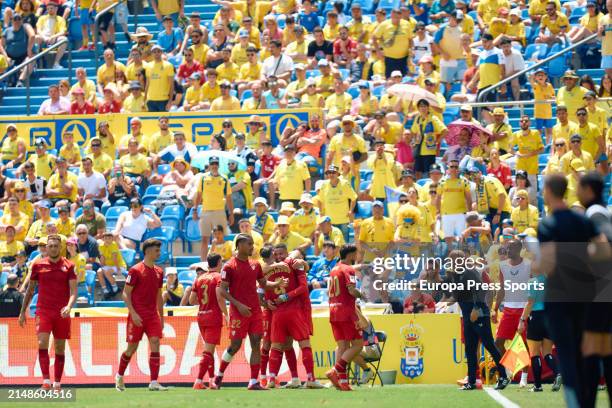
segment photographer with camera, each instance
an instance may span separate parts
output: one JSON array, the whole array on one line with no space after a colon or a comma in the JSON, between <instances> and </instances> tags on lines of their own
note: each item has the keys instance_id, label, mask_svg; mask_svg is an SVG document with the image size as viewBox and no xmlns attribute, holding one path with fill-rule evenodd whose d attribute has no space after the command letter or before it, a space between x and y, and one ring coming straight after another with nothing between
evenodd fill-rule
<instances>
[{"instance_id":1,"label":"photographer with camera","mask_svg":"<svg viewBox=\"0 0 612 408\"><path fill-rule=\"evenodd\" d=\"M431 295L422 291L419 284L419 280L415 281L415 286L410 295L405 299L404 304L404 314L414 313L412 314L421 313L435 313L435 301Z\"/></svg>"}]
</instances>

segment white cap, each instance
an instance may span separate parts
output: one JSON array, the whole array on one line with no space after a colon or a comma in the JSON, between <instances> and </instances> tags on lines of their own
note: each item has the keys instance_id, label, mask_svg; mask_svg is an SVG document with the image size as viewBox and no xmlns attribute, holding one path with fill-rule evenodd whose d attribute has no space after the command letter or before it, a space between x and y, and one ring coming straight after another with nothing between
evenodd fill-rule
<instances>
[{"instance_id":1,"label":"white cap","mask_svg":"<svg viewBox=\"0 0 612 408\"><path fill-rule=\"evenodd\" d=\"M391 72L391 77L397 77L395 76L403 77L402 73L400 72L402 71L396 70Z\"/></svg>"},{"instance_id":2,"label":"white cap","mask_svg":"<svg viewBox=\"0 0 612 408\"><path fill-rule=\"evenodd\" d=\"M513 15L519 17L521 17L521 10L518 8L514 8L509 11L509 15Z\"/></svg>"},{"instance_id":3,"label":"white cap","mask_svg":"<svg viewBox=\"0 0 612 408\"><path fill-rule=\"evenodd\" d=\"M262 204L267 207L268 207L267 201L265 197L257 197L253 202L253 204L254 206L258 204Z\"/></svg>"},{"instance_id":4,"label":"white cap","mask_svg":"<svg viewBox=\"0 0 612 408\"><path fill-rule=\"evenodd\" d=\"M205 262L201 262L197 263L191 265L190 269L203 269L204 271L208 271L209 269L208 263L204 261Z\"/></svg>"}]
</instances>

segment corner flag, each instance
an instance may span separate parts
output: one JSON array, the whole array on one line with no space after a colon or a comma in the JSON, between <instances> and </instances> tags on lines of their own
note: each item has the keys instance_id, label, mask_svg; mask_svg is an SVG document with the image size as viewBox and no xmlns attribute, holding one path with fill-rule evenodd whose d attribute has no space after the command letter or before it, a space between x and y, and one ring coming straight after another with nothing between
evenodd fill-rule
<instances>
[{"instance_id":1,"label":"corner flag","mask_svg":"<svg viewBox=\"0 0 612 408\"><path fill-rule=\"evenodd\" d=\"M521 335L517 332L510 346L501 359L501 364L510 370L512 370L512 375L515 375L525 367L530 366L530 359L528 351L524 343Z\"/></svg>"}]
</instances>

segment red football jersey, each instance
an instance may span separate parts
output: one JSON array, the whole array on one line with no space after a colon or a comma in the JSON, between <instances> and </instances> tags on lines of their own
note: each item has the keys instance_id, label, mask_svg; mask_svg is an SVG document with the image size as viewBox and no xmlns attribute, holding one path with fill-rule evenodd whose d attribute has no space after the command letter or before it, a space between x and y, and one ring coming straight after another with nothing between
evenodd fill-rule
<instances>
[{"instance_id":1,"label":"red football jersey","mask_svg":"<svg viewBox=\"0 0 612 408\"><path fill-rule=\"evenodd\" d=\"M355 309L355 302L356 298L351 295L348 290L349 285L356 285L355 271L353 267L339 262L330 272L329 291L330 321L352 321L357 320L357 315Z\"/></svg>"},{"instance_id":2,"label":"red football jersey","mask_svg":"<svg viewBox=\"0 0 612 408\"><path fill-rule=\"evenodd\" d=\"M251 313L254 314L261 312L257 290L257 281L263 278L263 272L260 264L255 261L244 261L240 260L236 257L232 257L223 267L221 274L222 281L229 283L229 293L238 301L251 308ZM232 304L229 311L235 314L239 314L238 310Z\"/></svg>"},{"instance_id":3,"label":"red football jersey","mask_svg":"<svg viewBox=\"0 0 612 408\"><path fill-rule=\"evenodd\" d=\"M133 287L131 298L132 304L135 310L141 317L146 316L159 315L157 302L159 290L163 287L163 272L161 268L157 266L149 267L144 264L144 262L139 262L130 269L125 283Z\"/></svg>"},{"instance_id":4,"label":"red football jersey","mask_svg":"<svg viewBox=\"0 0 612 408\"><path fill-rule=\"evenodd\" d=\"M261 172L260 177L264 178L269 177L280 162L280 158L271 154L269 155L262 155L260 159L261 165Z\"/></svg>"},{"instance_id":5,"label":"red football jersey","mask_svg":"<svg viewBox=\"0 0 612 408\"><path fill-rule=\"evenodd\" d=\"M289 297L289 301L277 304L277 310L294 309L302 309L302 297L304 293L308 293L307 281L305 271L295 268L295 260L291 258L286 258L283 262L289 266L290 271L275 271L268 275L266 275L266 279L270 281L278 281L286 278L288 281L288 285L283 288L278 287L278 288L267 290L265 295L268 300L274 301L281 295L286 293Z\"/></svg>"},{"instance_id":6,"label":"red football jersey","mask_svg":"<svg viewBox=\"0 0 612 408\"><path fill-rule=\"evenodd\" d=\"M76 280L75 267L73 263L62 256L57 263L51 262L47 256L35 262L32 267L31 280L38 282L38 297L36 309L36 315L45 313L52 314L59 314L62 308L67 305L70 297L70 289L69 280Z\"/></svg>"},{"instance_id":7,"label":"red football jersey","mask_svg":"<svg viewBox=\"0 0 612 408\"><path fill-rule=\"evenodd\" d=\"M199 317L201 317L204 326L221 326L223 321L222 314L217 301L216 289L221 280L221 275L218 273L206 273L199 276L196 280L193 286L193 289L197 295L199 307Z\"/></svg>"}]
</instances>

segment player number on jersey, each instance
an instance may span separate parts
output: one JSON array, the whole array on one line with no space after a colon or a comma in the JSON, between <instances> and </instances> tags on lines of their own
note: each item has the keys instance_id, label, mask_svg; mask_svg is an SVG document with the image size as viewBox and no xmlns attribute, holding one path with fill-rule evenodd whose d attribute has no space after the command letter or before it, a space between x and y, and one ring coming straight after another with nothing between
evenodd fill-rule
<instances>
[{"instance_id":1,"label":"player number on jersey","mask_svg":"<svg viewBox=\"0 0 612 408\"><path fill-rule=\"evenodd\" d=\"M336 276L331 279L330 278L329 287L329 297L339 296L340 294L340 287L339 278Z\"/></svg>"},{"instance_id":2,"label":"player number on jersey","mask_svg":"<svg viewBox=\"0 0 612 408\"><path fill-rule=\"evenodd\" d=\"M204 284L201 286L202 294L201 305L207 305L209 299L208 297L208 293L207 288L208 290L208 285Z\"/></svg>"}]
</instances>

